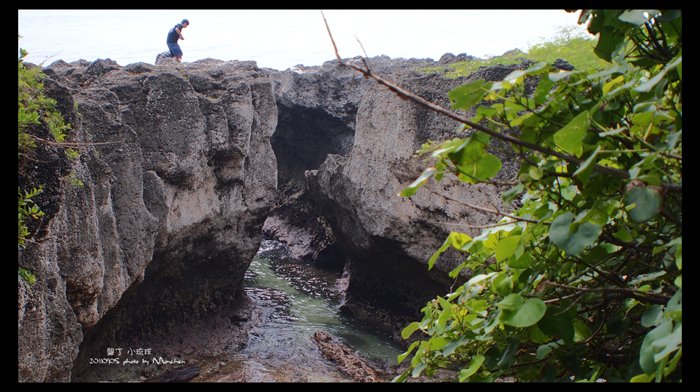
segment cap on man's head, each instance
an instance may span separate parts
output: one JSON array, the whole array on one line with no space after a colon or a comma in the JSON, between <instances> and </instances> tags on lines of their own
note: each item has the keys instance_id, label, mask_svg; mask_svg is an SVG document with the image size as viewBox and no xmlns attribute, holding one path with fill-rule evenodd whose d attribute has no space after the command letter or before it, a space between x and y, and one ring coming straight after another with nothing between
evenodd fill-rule
<instances>
[{"instance_id":1,"label":"cap on man's head","mask_svg":"<svg viewBox=\"0 0 700 392\"><path fill-rule=\"evenodd\" d=\"M189 24L189 23L188 19L183 19L181 23L182 24Z\"/></svg>"}]
</instances>

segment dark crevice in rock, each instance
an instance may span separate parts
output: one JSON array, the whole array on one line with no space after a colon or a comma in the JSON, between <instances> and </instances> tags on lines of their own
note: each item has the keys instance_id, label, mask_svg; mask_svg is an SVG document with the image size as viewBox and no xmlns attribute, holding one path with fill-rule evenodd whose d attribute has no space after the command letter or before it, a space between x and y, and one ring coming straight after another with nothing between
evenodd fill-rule
<instances>
[{"instance_id":1,"label":"dark crevice in rock","mask_svg":"<svg viewBox=\"0 0 700 392\"><path fill-rule=\"evenodd\" d=\"M273 150L277 158L279 183L286 185L290 182L295 185L300 186L304 184L304 171L317 169L326 158L327 154L345 154L349 152L352 146L354 131L337 118L332 117L321 109L293 105L289 106L278 103L278 124L271 141Z\"/></svg>"}]
</instances>

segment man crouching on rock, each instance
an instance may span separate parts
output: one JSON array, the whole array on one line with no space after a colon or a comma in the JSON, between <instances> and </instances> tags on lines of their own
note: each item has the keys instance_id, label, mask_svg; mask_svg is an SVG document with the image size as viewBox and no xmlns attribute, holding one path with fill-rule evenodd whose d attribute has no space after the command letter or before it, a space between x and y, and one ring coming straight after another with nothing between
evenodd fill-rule
<instances>
[{"instance_id":1,"label":"man crouching on rock","mask_svg":"<svg viewBox=\"0 0 700 392\"><path fill-rule=\"evenodd\" d=\"M182 34L182 29L188 27L189 23L188 19L183 19L181 23L175 25L168 33L167 40L167 44L171 54L180 63L183 53L178 43L177 43L179 39L185 40Z\"/></svg>"}]
</instances>

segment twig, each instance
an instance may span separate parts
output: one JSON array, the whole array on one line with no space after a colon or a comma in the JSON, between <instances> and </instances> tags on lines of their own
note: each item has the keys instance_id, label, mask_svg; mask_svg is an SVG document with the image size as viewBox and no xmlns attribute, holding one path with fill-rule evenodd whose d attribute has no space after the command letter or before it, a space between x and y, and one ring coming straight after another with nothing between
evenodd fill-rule
<instances>
[{"instance_id":1,"label":"twig","mask_svg":"<svg viewBox=\"0 0 700 392\"><path fill-rule=\"evenodd\" d=\"M585 344L589 343L602 331L602 327L606 324L607 319L607 315L604 315L604 318L600 323L597 329L585 340L579 343L586 345Z\"/></svg>"},{"instance_id":2,"label":"twig","mask_svg":"<svg viewBox=\"0 0 700 392\"><path fill-rule=\"evenodd\" d=\"M518 221L522 221L532 223L544 223L542 222L517 216L502 212L497 209L490 209L486 207L475 205L470 203L455 199L447 195L441 194L436 192L432 190L428 190L434 194L440 196L444 198L458 203L476 210L510 218Z\"/></svg>"},{"instance_id":3,"label":"twig","mask_svg":"<svg viewBox=\"0 0 700 392\"><path fill-rule=\"evenodd\" d=\"M356 41L357 41L361 48L363 52L365 58L367 58L369 57L366 52L363 46L363 45L357 36L355 36Z\"/></svg>"},{"instance_id":4,"label":"twig","mask_svg":"<svg viewBox=\"0 0 700 392\"><path fill-rule=\"evenodd\" d=\"M506 181L486 180L480 179L467 173L460 173L472 179L478 183L483 183L492 185L497 186L514 186L518 184L518 182L516 181Z\"/></svg>"},{"instance_id":5,"label":"twig","mask_svg":"<svg viewBox=\"0 0 700 392\"><path fill-rule=\"evenodd\" d=\"M337 47L330 30L329 26L325 17L325 15L321 9L321 14L323 18L327 31L331 40L335 53L336 57L342 65L342 61L338 51Z\"/></svg>"},{"instance_id":6,"label":"twig","mask_svg":"<svg viewBox=\"0 0 700 392\"><path fill-rule=\"evenodd\" d=\"M505 226L510 225L516 223L511 221L512 222L503 222L494 224L484 225L471 225L464 223L452 223L444 222L441 224L446 225L450 225L469 228L474 229L478 229L491 228Z\"/></svg>"},{"instance_id":7,"label":"twig","mask_svg":"<svg viewBox=\"0 0 700 392\"><path fill-rule=\"evenodd\" d=\"M546 304L554 303L567 299L578 296L582 296L581 295L580 293L574 293L569 295L542 301Z\"/></svg>"},{"instance_id":8,"label":"twig","mask_svg":"<svg viewBox=\"0 0 700 392\"><path fill-rule=\"evenodd\" d=\"M645 300L647 302L665 305L671 297L665 295L638 291L633 289L616 287L585 288L568 286L549 281L544 281L543 284L555 287L582 292L615 292L625 294L629 297Z\"/></svg>"},{"instance_id":9,"label":"twig","mask_svg":"<svg viewBox=\"0 0 700 392\"><path fill-rule=\"evenodd\" d=\"M118 144L123 143L123 141L103 142L56 142L41 138L37 136L33 135L28 135L31 137L39 141L50 145L70 147L80 147L97 145L101 145Z\"/></svg>"},{"instance_id":10,"label":"twig","mask_svg":"<svg viewBox=\"0 0 700 392\"><path fill-rule=\"evenodd\" d=\"M553 315L555 316L558 316L566 313L567 312L583 298L583 293L579 292L577 297L572 303L562 310Z\"/></svg>"}]
</instances>

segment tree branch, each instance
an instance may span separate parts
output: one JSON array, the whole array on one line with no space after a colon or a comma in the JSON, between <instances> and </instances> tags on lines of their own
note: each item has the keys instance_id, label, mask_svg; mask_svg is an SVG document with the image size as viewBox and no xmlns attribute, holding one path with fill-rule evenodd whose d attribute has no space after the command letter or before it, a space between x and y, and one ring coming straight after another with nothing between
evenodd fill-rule
<instances>
[{"instance_id":1,"label":"tree branch","mask_svg":"<svg viewBox=\"0 0 700 392\"><path fill-rule=\"evenodd\" d=\"M77 148L89 146L100 145L118 144L123 143L123 141L105 142L55 142L50 140L44 139L34 135L28 134L31 137L37 140L37 141L51 145L62 147L75 147Z\"/></svg>"},{"instance_id":2,"label":"tree branch","mask_svg":"<svg viewBox=\"0 0 700 392\"><path fill-rule=\"evenodd\" d=\"M433 194L458 203L473 209L488 213L495 214L499 216L509 217L510 218L518 221L522 221L532 223L544 223L539 221L538 221L513 215L503 212L496 208L492 209L485 207L476 205L463 201L455 199L447 195L441 194L436 192L432 190L428 190Z\"/></svg>"},{"instance_id":3,"label":"tree branch","mask_svg":"<svg viewBox=\"0 0 700 392\"><path fill-rule=\"evenodd\" d=\"M563 153L498 132L473 122L461 115L448 109L442 107L403 88L392 82L387 80L376 74L365 63L366 69L353 64L344 62L339 53L335 42L324 14L321 12L328 33L334 48L339 65L351 68L361 73L364 77L372 79L384 86L401 98L410 100L437 113L439 113L449 118L494 137L516 145L556 157L572 164L580 165L583 160L567 154ZM596 164L592 168L601 173L624 179L628 179L630 174L626 171ZM671 185L678 187L680 185L670 184L664 184L664 186Z\"/></svg>"},{"instance_id":4,"label":"tree branch","mask_svg":"<svg viewBox=\"0 0 700 392\"><path fill-rule=\"evenodd\" d=\"M585 292L615 292L623 294L623 295L647 302L652 303L665 305L671 297L665 295L638 291L633 289L616 287L583 288L579 287L574 287L549 281L544 281L543 284L564 289Z\"/></svg>"}]
</instances>

